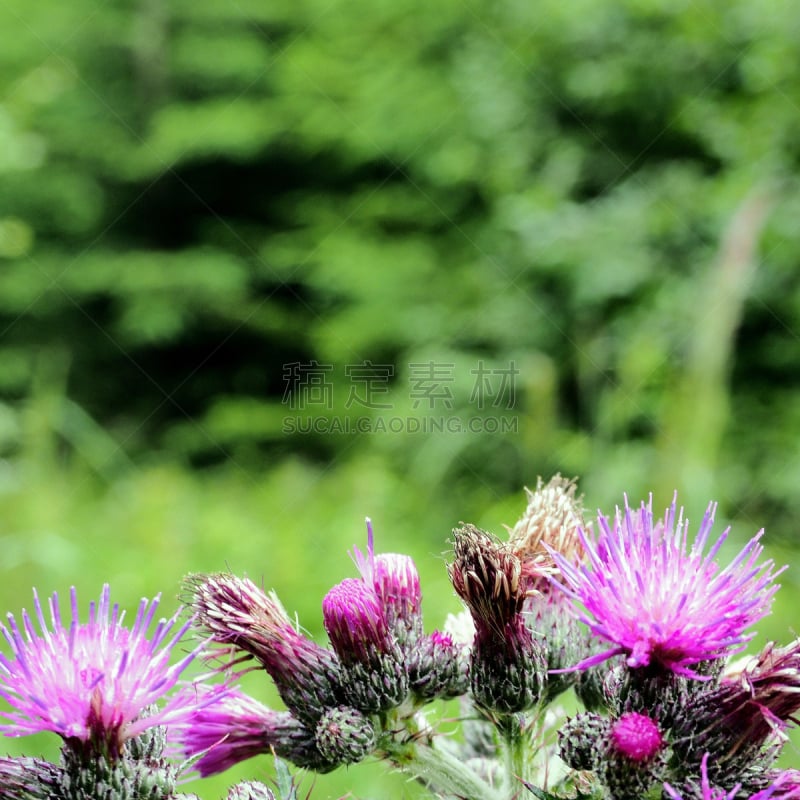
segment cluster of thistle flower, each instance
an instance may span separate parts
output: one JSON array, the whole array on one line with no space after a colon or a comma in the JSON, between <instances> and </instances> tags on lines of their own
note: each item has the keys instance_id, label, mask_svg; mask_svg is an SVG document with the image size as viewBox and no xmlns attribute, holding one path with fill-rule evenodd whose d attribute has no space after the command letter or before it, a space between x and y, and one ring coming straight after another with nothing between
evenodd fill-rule
<instances>
[{"instance_id":1,"label":"cluster of thistle flower","mask_svg":"<svg viewBox=\"0 0 800 800\"><path fill-rule=\"evenodd\" d=\"M467 611L440 631L424 632L419 576L410 556L375 553L370 525L367 552L353 551L360 577L340 581L323 599L323 616L331 647L318 645L297 628L275 595L231 574L194 575L186 583L192 617L180 625L178 614L153 625L158 601L143 601L131 628L110 601L108 586L81 624L74 589L69 625L63 624L56 594L49 600L49 623L36 594L34 620L24 611L19 625L12 614L1 628L11 652L0 657L1 732L13 737L46 730L59 734L64 743L58 765L38 758L0 758L0 800L163 800L182 797L177 788L183 773L215 774L256 755L276 756L278 798L294 800L297 789L280 758L317 773L376 757L412 775L436 797L470 800L585 798L688 800L786 800L800 797L800 771L776 769L775 762L800 706L800 639L784 647L771 644L746 662L730 663L752 636L752 626L769 612L780 570L761 558L760 532L726 567L717 561L727 530L710 542L715 506L711 504L694 539L675 503L657 521L648 502L587 523L574 483L557 476L528 494L527 508L505 542L469 524L455 529L449 576ZM251 668L267 671L287 708L271 710L238 689L236 679ZM460 736L441 735L428 712L433 702L459 698ZM228 800L275 800L274 790L254 780L231 788ZM170 665L171 652L192 625L203 638L180 662ZM199 656L213 666L210 674L191 682L184 678L186 667ZM568 717L556 701L568 688L584 709Z\"/></svg>"}]
</instances>

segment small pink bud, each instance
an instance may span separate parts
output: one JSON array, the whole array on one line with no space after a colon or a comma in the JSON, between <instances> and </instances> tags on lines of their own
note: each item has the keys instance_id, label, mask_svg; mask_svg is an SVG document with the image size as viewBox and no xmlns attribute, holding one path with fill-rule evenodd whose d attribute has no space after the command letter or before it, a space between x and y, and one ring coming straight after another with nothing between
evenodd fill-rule
<instances>
[{"instance_id":1,"label":"small pink bud","mask_svg":"<svg viewBox=\"0 0 800 800\"><path fill-rule=\"evenodd\" d=\"M663 737L655 721L649 717L635 712L628 712L621 715L611 728L611 738L614 746L619 753L632 761L641 763L646 762L653 758L663 745Z\"/></svg>"}]
</instances>

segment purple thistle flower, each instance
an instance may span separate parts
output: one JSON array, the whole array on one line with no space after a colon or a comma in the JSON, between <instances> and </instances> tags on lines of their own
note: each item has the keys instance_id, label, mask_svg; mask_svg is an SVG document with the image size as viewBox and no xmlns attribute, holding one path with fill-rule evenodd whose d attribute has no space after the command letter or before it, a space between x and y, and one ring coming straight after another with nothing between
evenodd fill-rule
<instances>
[{"instance_id":1,"label":"purple thistle flower","mask_svg":"<svg viewBox=\"0 0 800 800\"><path fill-rule=\"evenodd\" d=\"M330 767L316 749L314 731L306 728L288 712L272 710L235 688L222 694L213 687L202 686L198 689L207 699L206 703L194 711L186 724L170 730L170 740L189 759L200 757L191 766L203 777L223 772L238 763L258 755L273 752L280 757L288 759L299 766L310 766L321 771Z\"/></svg>"},{"instance_id":2,"label":"purple thistle flower","mask_svg":"<svg viewBox=\"0 0 800 800\"><path fill-rule=\"evenodd\" d=\"M153 726L179 724L193 711L197 701L192 692L180 692L169 697L160 709L150 708L175 686L184 670L203 648L202 643L175 665L169 665L171 652L190 625L191 619L176 629L178 613L169 620L160 620L149 639L148 633L160 599L141 601L132 627L123 627L124 615L116 604L111 607L109 585L104 585L98 604L91 602L88 622L80 623L75 587L71 588L71 620L65 627L56 592L48 602L50 625L49 629L38 595L34 590L35 619L41 632L37 632L33 619L23 609L21 628L12 614L8 614L8 623L0 628L12 651L11 657L0 654L0 694L12 708L0 712L7 722L0 725L0 731L8 736L18 736L51 730L67 741L89 742L102 748L111 757L118 756L123 742Z\"/></svg>"},{"instance_id":3,"label":"purple thistle flower","mask_svg":"<svg viewBox=\"0 0 800 800\"><path fill-rule=\"evenodd\" d=\"M690 668L703 661L717 659L742 649L753 634L744 631L768 613L777 585L772 582L782 569L774 573L772 560L757 564L763 549L759 542L763 530L758 533L729 565L720 570L715 560L730 529L726 529L705 554L717 504L710 503L695 541L688 547L688 521L683 520L683 508L675 522L676 501L668 508L662 522L653 520L652 499L634 512L626 502L623 514L618 509L613 523L598 513L599 533L595 536L579 532L589 564L575 565L553 550L553 557L562 572L561 581L552 581L586 609L576 614L596 636L611 642L614 646L581 662L572 669L583 669L623 653L632 669L653 664L682 676L706 679Z\"/></svg>"},{"instance_id":4,"label":"purple thistle flower","mask_svg":"<svg viewBox=\"0 0 800 800\"><path fill-rule=\"evenodd\" d=\"M795 800L800 797L800 787L793 772L789 771L779 775L770 786L749 796L748 800ZM723 789L714 788L710 784L707 770L709 754L707 752L702 758L701 769L700 800L733 800L738 797L741 784L736 784L728 793ZM665 782L664 788L670 800L684 800L684 796L674 789L670 784ZM695 798L696 794L692 792L687 797Z\"/></svg>"}]
</instances>

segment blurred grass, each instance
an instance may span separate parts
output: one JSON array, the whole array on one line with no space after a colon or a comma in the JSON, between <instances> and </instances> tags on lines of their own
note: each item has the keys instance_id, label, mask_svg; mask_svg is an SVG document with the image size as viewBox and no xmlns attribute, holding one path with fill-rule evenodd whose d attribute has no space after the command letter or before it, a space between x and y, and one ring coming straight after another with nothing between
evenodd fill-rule
<instances>
[{"instance_id":1,"label":"blurred grass","mask_svg":"<svg viewBox=\"0 0 800 800\"><path fill-rule=\"evenodd\" d=\"M163 592L162 611L170 615L177 606L181 578L191 572L230 569L276 589L288 609L314 637L322 642L321 599L332 583L355 573L348 552L365 541L364 515L373 517L378 549L412 554L421 573L427 629L440 626L446 614L460 608L447 580L443 556L451 527L466 518L502 535L502 524L513 524L524 507L523 493L501 498L477 491L469 513L462 513L445 493L428 499L416 484L390 472L380 460L363 455L329 469L291 458L258 475L229 466L206 473L191 472L174 464L158 463L130 469L111 483L101 483L90 469L69 463L45 466L24 460L6 467L0 495L0 516L3 520L3 558L0 567L0 607L13 612L30 605L31 586L46 594L76 585L83 609L98 594L102 582L110 582L114 599L132 611L140 597ZM356 797L421 797L402 775L387 776L379 765L360 765L317 778L314 798L337 798L352 790ZM787 572L774 614L759 629L758 643L773 639L786 642L800 597L800 584ZM222 797L235 779L267 778L272 772L266 756L244 764L219 777L187 785L206 800ZM5 742L10 753L55 752L54 736ZM264 702L279 703L264 674L248 675L245 687ZM734 519L734 535L723 560L756 531L756 519ZM586 498L588 510L600 504L608 514L622 498L603 498L600 503L591 494ZM767 536L767 553L780 562L790 559L793 552L771 545ZM791 764L795 754L790 750L784 760ZM728 522L720 514L719 529Z\"/></svg>"}]
</instances>

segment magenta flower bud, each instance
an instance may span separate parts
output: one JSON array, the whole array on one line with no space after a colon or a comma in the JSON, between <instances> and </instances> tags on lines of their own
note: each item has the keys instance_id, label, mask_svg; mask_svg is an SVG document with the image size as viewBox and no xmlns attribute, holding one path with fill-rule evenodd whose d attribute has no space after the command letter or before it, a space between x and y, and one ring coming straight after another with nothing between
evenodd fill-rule
<instances>
[{"instance_id":1,"label":"magenta flower bud","mask_svg":"<svg viewBox=\"0 0 800 800\"><path fill-rule=\"evenodd\" d=\"M271 677L288 708L302 721L313 725L327 707L338 705L344 699L341 686L341 666L334 653L318 645L297 631L274 592L267 594L249 580L226 574L192 576L186 581L191 593L191 603L202 627L212 635L215 641L225 645L222 651L233 658L222 669L243 660L235 657L239 651L258 660Z\"/></svg>"},{"instance_id":2,"label":"magenta flower bud","mask_svg":"<svg viewBox=\"0 0 800 800\"><path fill-rule=\"evenodd\" d=\"M389 629L382 605L374 590L360 579L346 579L330 589L323 601L323 619L333 648L339 657L344 669L343 682L348 704L363 711L379 711L399 705L407 697L408 681L401 650Z\"/></svg>"},{"instance_id":3,"label":"magenta flower bud","mask_svg":"<svg viewBox=\"0 0 800 800\"><path fill-rule=\"evenodd\" d=\"M401 642L413 644L416 638L422 634L421 592L419 577L415 563L410 556L392 553L376 555L374 562L373 587L380 600L390 629Z\"/></svg>"},{"instance_id":4,"label":"magenta flower bud","mask_svg":"<svg viewBox=\"0 0 800 800\"><path fill-rule=\"evenodd\" d=\"M344 665L348 666L355 663L369 664L391 649L392 643L387 621L380 600L372 588L367 586L363 580L350 578L344 580L330 589L323 600L323 615L325 627L334 650Z\"/></svg>"},{"instance_id":5,"label":"magenta flower bud","mask_svg":"<svg viewBox=\"0 0 800 800\"><path fill-rule=\"evenodd\" d=\"M415 563L410 556L399 554L374 554L374 539L371 520L367 518L368 541L366 554L354 547L353 558L365 583L372 587L380 602L390 630L402 645L412 645L416 637L422 634L421 590L418 572Z\"/></svg>"},{"instance_id":6,"label":"magenta flower bud","mask_svg":"<svg viewBox=\"0 0 800 800\"><path fill-rule=\"evenodd\" d=\"M34 612L39 631L26 611L22 612L21 627L12 614L0 628L12 651L10 656L0 654L0 694L10 707L0 711L0 731L10 737L46 731L56 732L69 744L116 761L125 742L154 726L179 724L192 714L198 702L193 693L166 694L178 684L181 674L205 645L197 646L174 665L169 665L171 654L192 621L179 625L177 614L168 620L160 620L148 636L159 602L142 600L132 627L122 625L124 616L117 605L111 606L109 586L104 586L98 603L91 602L87 622L80 623L76 591L70 590L71 619L65 626L56 593L49 599L49 625L38 597L34 591Z\"/></svg>"},{"instance_id":7,"label":"magenta flower bud","mask_svg":"<svg viewBox=\"0 0 800 800\"><path fill-rule=\"evenodd\" d=\"M634 712L628 712L621 715L612 725L610 734L613 748L620 754L632 761L640 763L648 763L660 751L664 743L664 739L658 726L654 720L648 716Z\"/></svg>"},{"instance_id":8,"label":"magenta flower bud","mask_svg":"<svg viewBox=\"0 0 800 800\"><path fill-rule=\"evenodd\" d=\"M612 522L599 514L597 537L580 530L580 536L590 564L576 565L555 551L552 555L561 571L561 579L553 581L575 601L577 617L589 626L594 635L610 643L611 647L579 663L576 668L585 668L617 655L625 655L627 666L634 669L648 667L682 676L707 680L709 676L692 669L703 662L714 661L742 649L753 634L746 630L769 612L776 586L772 560L758 564L763 549L759 542L762 531L749 542L731 564L720 569L716 560L728 530L706 551L716 507L710 504L694 543L688 544L688 525L681 510L676 521L676 504L674 500L661 522L654 521L650 502L634 511L626 504Z\"/></svg>"},{"instance_id":9,"label":"magenta flower bud","mask_svg":"<svg viewBox=\"0 0 800 800\"><path fill-rule=\"evenodd\" d=\"M184 725L170 731L170 742L179 748L186 759L196 759L191 767L204 777L222 772L240 762L258 755L272 753L301 767L309 767L319 772L326 772L336 766L321 755L316 747L313 730L307 728L288 712L272 710L237 689L230 689L223 694L209 686L202 686L197 688L207 701L202 707L197 709Z\"/></svg>"}]
</instances>

